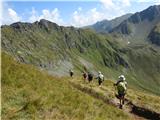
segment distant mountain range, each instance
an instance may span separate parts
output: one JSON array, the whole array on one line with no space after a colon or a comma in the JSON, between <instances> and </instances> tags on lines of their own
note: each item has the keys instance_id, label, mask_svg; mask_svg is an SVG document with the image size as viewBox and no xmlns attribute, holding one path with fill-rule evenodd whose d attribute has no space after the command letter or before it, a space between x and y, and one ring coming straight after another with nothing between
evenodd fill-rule
<instances>
[{"instance_id":1,"label":"distant mountain range","mask_svg":"<svg viewBox=\"0 0 160 120\"><path fill-rule=\"evenodd\" d=\"M90 28L94 30L99 33L107 33L113 29L113 28L117 27L120 23L129 18L132 14L128 14L121 16L111 20L106 20L100 21L92 25L86 26L83 28Z\"/></svg>"},{"instance_id":2,"label":"distant mountain range","mask_svg":"<svg viewBox=\"0 0 160 120\"><path fill-rule=\"evenodd\" d=\"M156 6L152 6L140 12L138 12L134 14L128 14L120 17L116 19L114 19L110 21L101 21L97 23L90 26L89 27L97 32L102 33L106 33L108 32L114 34L118 34L124 37L122 38L125 39L135 42L144 41L148 40L155 44L159 45L159 42L158 43L157 40L159 41L159 38L156 37L156 38L156 42L152 42L155 41L151 38L154 38L152 34L151 36L151 30L153 34L153 30L152 29L159 27L158 23L160 22L160 5L154 5ZM116 20L118 21L117 24L114 23L115 26L114 27L111 23ZM159 35L160 34L158 30L156 33L156 36Z\"/></svg>"},{"instance_id":3,"label":"distant mountain range","mask_svg":"<svg viewBox=\"0 0 160 120\"><path fill-rule=\"evenodd\" d=\"M98 34L92 30L89 29L79 28L58 26L57 24L43 19L39 21L32 23L26 23L20 22L9 25L5 25L1 26L2 50L3 51L11 55L16 59L21 62L34 65L42 69L46 70L53 75L64 76L68 75L69 69L74 69L77 75L81 75L81 73L85 67L90 71L96 75L98 70L102 71L108 78L117 79L118 74L124 74L127 78L129 84L142 89L152 92L156 94L160 94L159 90L160 80L160 48L152 45L151 43L159 45L159 10L160 6L152 6L147 9L141 12L133 14L134 15L129 14L115 19L109 22L111 23L110 27L106 26L103 28L107 30L107 34ZM140 45L137 41L141 38L146 38L145 41L150 41L147 43L143 41ZM128 44L124 39L130 40L134 38L135 43ZM121 40L123 36L124 41ZM102 27L105 22L103 21ZM101 23L99 22L97 25Z\"/></svg>"}]
</instances>

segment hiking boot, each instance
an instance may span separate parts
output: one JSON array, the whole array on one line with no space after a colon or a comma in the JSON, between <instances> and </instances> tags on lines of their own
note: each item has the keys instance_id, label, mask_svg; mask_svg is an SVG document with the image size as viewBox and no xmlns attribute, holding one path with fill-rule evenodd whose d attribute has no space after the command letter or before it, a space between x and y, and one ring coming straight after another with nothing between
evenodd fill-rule
<instances>
[{"instance_id":1,"label":"hiking boot","mask_svg":"<svg viewBox=\"0 0 160 120\"><path fill-rule=\"evenodd\" d=\"M124 107L121 105L118 107L121 109Z\"/></svg>"}]
</instances>

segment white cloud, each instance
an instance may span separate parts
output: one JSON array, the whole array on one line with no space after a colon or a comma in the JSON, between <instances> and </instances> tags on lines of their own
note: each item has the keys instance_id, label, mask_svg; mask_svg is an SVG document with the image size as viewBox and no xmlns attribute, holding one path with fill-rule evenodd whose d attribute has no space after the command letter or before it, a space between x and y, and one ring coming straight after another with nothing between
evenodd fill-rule
<instances>
[{"instance_id":1,"label":"white cloud","mask_svg":"<svg viewBox=\"0 0 160 120\"><path fill-rule=\"evenodd\" d=\"M30 23L31 22L35 22L34 21L42 19L46 19L53 22L60 24L64 24L64 23L61 17L60 16L59 10L56 8L52 10L44 9L42 10L40 16L38 13L34 8L32 8L31 15L29 18Z\"/></svg>"},{"instance_id":2,"label":"white cloud","mask_svg":"<svg viewBox=\"0 0 160 120\"><path fill-rule=\"evenodd\" d=\"M108 9L116 7L114 3L113 4L113 0L100 0L100 1L104 6L107 10Z\"/></svg>"},{"instance_id":3,"label":"white cloud","mask_svg":"<svg viewBox=\"0 0 160 120\"><path fill-rule=\"evenodd\" d=\"M29 17L29 21L32 22L36 22L34 21L38 20L39 17L37 12L34 7L33 9L32 7L32 10L30 14L32 15Z\"/></svg>"},{"instance_id":4,"label":"white cloud","mask_svg":"<svg viewBox=\"0 0 160 120\"><path fill-rule=\"evenodd\" d=\"M155 4L159 5L160 4L160 0L156 0Z\"/></svg>"},{"instance_id":5,"label":"white cloud","mask_svg":"<svg viewBox=\"0 0 160 120\"><path fill-rule=\"evenodd\" d=\"M21 14L21 18L20 16L14 9L9 6L7 6L7 7L3 5L3 8L2 17L0 18L2 22L2 24L8 24L19 21L23 21L34 22L41 19L46 19L50 21L54 22L60 25L71 25L79 27L89 25L101 20L106 19L112 19L116 17L120 16L124 14L129 11L127 9L130 7L133 2L137 2L139 4L146 2L148 2L156 4L160 4L160 0L99 0L100 2L99 6L88 10L83 10L83 8L81 6L76 9L78 10L72 11L74 12L69 15L71 15L70 18L68 14L68 18L70 19L63 18L65 19L65 22L62 18L60 14L60 12L58 8L55 8L51 10L47 9L44 9L40 11L38 11L34 8L33 7L30 13L28 11L24 13Z\"/></svg>"},{"instance_id":6,"label":"white cloud","mask_svg":"<svg viewBox=\"0 0 160 120\"><path fill-rule=\"evenodd\" d=\"M81 11L82 11L82 7L79 7L78 10Z\"/></svg>"},{"instance_id":7,"label":"white cloud","mask_svg":"<svg viewBox=\"0 0 160 120\"><path fill-rule=\"evenodd\" d=\"M107 19L114 19L112 18L120 16L126 13L125 11L127 11L125 10L131 6L131 2L134 0L100 0L101 3L103 8L103 12L109 14L105 17L107 17Z\"/></svg>"},{"instance_id":8,"label":"white cloud","mask_svg":"<svg viewBox=\"0 0 160 120\"><path fill-rule=\"evenodd\" d=\"M20 18L14 10L10 8L8 8L8 14L11 19L15 22L20 21Z\"/></svg>"},{"instance_id":9,"label":"white cloud","mask_svg":"<svg viewBox=\"0 0 160 120\"><path fill-rule=\"evenodd\" d=\"M130 0L120 0L120 4L121 4L125 7L126 6L130 6L131 5L130 1L131 2Z\"/></svg>"},{"instance_id":10,"label":"white cloud","mask_svg":"<svg viewBox=\"0 0 160 120\"><path fill-rule=\"evenodd\" d=\"M105 14L98 11L97 10L96 8L91 9L87 11L83 11L81 7L81 9L77 8L79 9L75 11L74 12L72 15L71 25L79 27L84 26L95 23L96 22L105 18Z\"/></svg>"},{"instance_id":11,"label":"white cloud","mask_svg":"<svg viewBox=\"0 0 160 120\"><path fill-rule=\"evenodd\" d=\"M159 3L160 5L160 0L138 0L135 2L144 3L157 3L158 4Z\"/></svg>"},{"instance_id":12,"label":"white cloud","mask_svg":"<svg viewBox=\"0 0 160 120\"><path fill-rule=\"evenodd\" d=\"M14 9L10 8L6 5L5 5L3 6L2 7L2 12L1 21L2 23L0 24L7 24L7 25L12 23L17 22L21 20L21 18Z\"/></svg>"},{"instance_id":13,"label":"white cloud","mask_svg":"<svg viewBox=\"0 0 160 120\"><path fill-rule=\"evenodd\" d=\"M108 18L106 19L113 19L115 17L125 14L125 9L130 6L130 0L100 0L103 8L103 12L109 15L105 16Z\"/></svg>"},{"instance_id":14,"label":"white cloud","mask_svg":"<svg viewBox=\"0 0 160 120\"><path fill-rule=\"evenodd\" d=\"M83 9L82 8L78 8L72 15L72 25L77 26L79 27L84 26L95 23L95 22L100 21L104 19L113 19L115 17L125 14L125 9L131 6L131 2L134 0L100 0L101 4L101 8L99 9L94 8L87 11L83 11Z\"/></svg>"}]
</instances>

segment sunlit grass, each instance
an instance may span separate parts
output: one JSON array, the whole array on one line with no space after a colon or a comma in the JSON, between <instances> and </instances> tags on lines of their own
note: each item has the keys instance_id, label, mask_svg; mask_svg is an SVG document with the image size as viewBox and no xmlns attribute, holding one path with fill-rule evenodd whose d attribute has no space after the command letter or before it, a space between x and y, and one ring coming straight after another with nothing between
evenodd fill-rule
<instances>
[{"instance_id":1,"label":"sunlit grass","mask_svg":"<svg viewBox=\"0 0 160 120\"><path fill-rule=\"evenodd\" d=\"M39 71L34 67L30 65L20 64L4 53L2 53L2 119L27 119L25 120L32 119L46 119L46 120L50 119L79 120L85 119L88 120L99 120L112 119L116 120L125 119L131 119L127 114L120 110L112 106L106 104L101 101L94 98L77 90L70 85L68 81L69 78L59 78L50 76L44 71Z\"/></svg>"}]
</instances>

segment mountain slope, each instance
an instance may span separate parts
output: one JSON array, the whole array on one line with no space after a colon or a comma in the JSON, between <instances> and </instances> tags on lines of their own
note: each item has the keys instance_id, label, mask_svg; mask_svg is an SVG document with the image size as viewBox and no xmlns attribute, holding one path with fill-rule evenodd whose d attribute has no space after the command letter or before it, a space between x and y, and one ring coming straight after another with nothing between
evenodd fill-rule
<instances>
[{"instance_id":1,"label":"mountain slope","mask_svg":"<svg viewBox=\"0 0 160 120\"><path fill-rule=\"evenodd\" d=\"M136 78L132 80L133 83L133 81L138 84L136 85L146 90L151 91L156 93L159 94L160 90L160 88L158 87L160 84L160 65L160 60L159 62L160 56L160 50L159 48L155 49L155 47L150 45L145 45L136 44L138 45L129 46L126 51L128 53L126 53L129 59L129 62L132 67L132 77L134 77Z\"/></svg>"},{"instance_id":2,"label":"mountain slope","mask_svg":"<svg viewBox=\"0 0 160 120\"><path fill-rule=\"evenodd\" d=\"M72 119L77 120L95 120L100 119L102 120L108 118L117 120L122 119L133 119L129 115L122 111L110 105L103 103L103 102L93 98L92 97L81 92L71 86L67 80L70 78L57 78L49 75L44 71L40 71L35 67L30 65L22 64L16 61L10 56L5 53L2 53L2 111L2 119L6 120L9 119L22 119L26 120L31 119L41 119L45 120L52 119L57 120L61 119L66 120Z\"/></svg>"},{"instance_id":3,"label":"mountain slope","mask_svg":"<svg viewBox=\"0 0 160 120\"><path fill-rule=\"evenodd\" d=\"M90 28L94 30L99 33L107 33L111 30L116 27L122 22L131 16L133 14L128 14L121 16L111 20L106 20L100 21L92 25L84 27L86 28Z\"/></svg>"},{"instance_id":4,"label":"mountain slope","mask_svg":"<svg viewBox=\"0 0 160 120\"><path fill-rule=\"evenodd\" d=\"M73 59L77 62L75 63L79 63L82 61L78 59L77 60L77 56L86 58L90 55L94 57L95 57L96 54L100 59L96 62L100 62L103 66L105 64L106 66L115 68L120 65L125 66L123 67L128 66L126 62L120 55L116 53L116 45L118 48L118 44L111 42L111 40L109 36L107 37L103 37L105 36L98 35L90 30L86 30L78 29L71 27L65 27L59 26L46 20L41 20L40 22L36 22L32 24L26 23L17 23L13 24L10 26L2 26L2 49L9 52L22 62L29 63L48 69L56 68L57 65L56 62L60 62L61 63L65 62L69 64L71 63ZM69 68L72 68L73 64L71 64ZM111 58L112 60L109 59Z\"/></svg>"},{"instance_id":5,"label":"mountain slope","mask_svg":"<svg viewBox=\"0 0 160 120\"><path fill-rule=\"evenodd\" d=\"M107 78L111 78L116 80L118 75L123 74L127 77L128 83L140 89L144 89L147 91L160 95L160 91L159 87L160 83L159 75L160 71L159 63L160 55L160 51L159 49L147 44L137 45L124 45L114 40L114 38L108 35L100 35L90 30L77 29L73 27L65 27L56 25L56 24L46 20L41 20L40 22L30 23L15 23L9 26L2 26L2 50L7 52L19 61L24 63L31 64L46 70L53 75L63 76L67 76L69 69L74 69L75 73L79 75L83 71L84 67L89 71L97 75L97 71L102 71Z\"/></svg>"},{"instance_id":6,"label":"mountain slope","mask_svg":"<svg viewBox=\"0 0 160 120\"><path fill-rule=\"evenodd\" d=\"M128 111L129 108L127 107L130 103L126 101L123 111L118 109L118 100L115 99L114 92L113 82L108 80L104 82L102 88L98 87L96 81L91 84L85 84L80 77L76 77L72 78L64 77L58 78L48 75L46 71L40 71L35 67L31 65L23 64L16 61L10 56L6 53L2 52L2 99L2 119L26 119L24 120L33 119L41 119L45 120L52 119L58 120L60 119L67 120L71 119L78 120L84 119L85 120L95 120L99 119L102 120L109 119L120 120L118 119L127 120L142 120L147 117L151 118L150 114L156 120L160 117L158 112L160 104L158 102L160 98L157 96L152 95L130 88L128 90L127 99L131 100L130 102L136 103L137 108L133 111ZM147 114L141 115L146 112L147 109L149 109L149 117ZM142 114L137 112L141 110L137 106L141 106ZM111 103L107 101L113 101Z\"/></svg>"},{"instance_id":7,"label":"mountain slope","mask_svg":"<svg viewBox=\"0 0 160 120\"><path fill-rule=\"evenodd\" d=\"M149 41L154 44L160 46L160 21L152 30L148 37Z\"/></svg>"},{"instance_id":8,"label":"mountain slope","mask_svg":"<svg viewBox=\"0 0 160 120\"><path fill-rule=\"evenodd\" d=\"M131 40L135 42L142 41L146 40L148 36L151 31L160 20L160 5L154 5L156 6L152 6L140 12L138 12L134 14L124 21L118 26L112 29L111 32L115 34L116 33L118 33L126 36L127 38L127 39Z\"/></svg>"}]
</instances>

